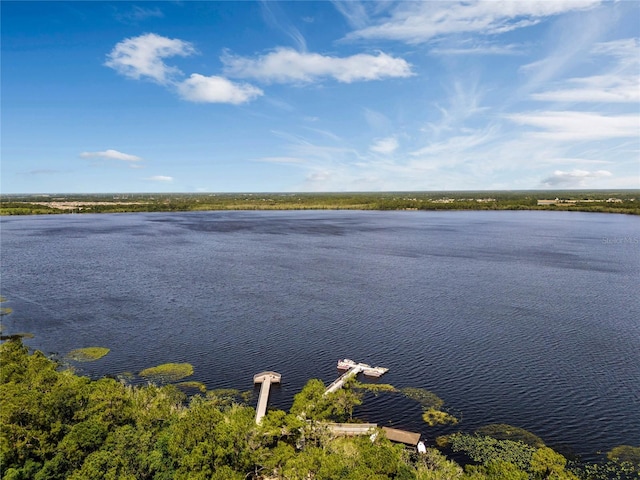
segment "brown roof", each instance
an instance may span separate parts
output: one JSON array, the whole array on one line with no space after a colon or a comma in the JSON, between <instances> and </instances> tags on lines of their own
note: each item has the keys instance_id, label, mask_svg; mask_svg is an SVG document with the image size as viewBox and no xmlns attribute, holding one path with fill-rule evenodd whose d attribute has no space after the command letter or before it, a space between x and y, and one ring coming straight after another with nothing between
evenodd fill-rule
<instances>
[{"instance_id":1,"label":"brown roof","mask_svg":"<svg viewBox=\"0 0 640 480\"><path fill-rule=\"evenodd\" d=\"M387 438L392 441L402 443L409 445L416 446L420 440L421 434L393 428L386 427L382 427L383 432L384 431Z\"/></svg>"}]
</instances>

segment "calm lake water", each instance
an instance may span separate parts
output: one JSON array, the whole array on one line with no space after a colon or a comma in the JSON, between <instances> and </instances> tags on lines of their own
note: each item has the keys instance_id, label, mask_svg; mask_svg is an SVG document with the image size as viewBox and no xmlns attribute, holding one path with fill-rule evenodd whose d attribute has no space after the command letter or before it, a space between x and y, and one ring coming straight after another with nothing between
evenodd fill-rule
<instances>
[{"instance_id":1,"label":"calm lake water","mask_svg":"<svg viewBox=\"0 0 640 480\"><path fill-rule=\"evenodd\" d=\"M429 428L422 422L420 406L397 394L369 395L357 413L365 420L421 432L430 443L436 435L460 429L469 431L489 423L507 423L530 430L555 447L588 457L619 444L640 445L640 217L564 212L389 212L317 211L309 212L227 212L9 217L1 219L2 292L15 312L3 318L5 333L32 332L36 338L24 341L29 346L62 355L77 347L108 346L112 352L97 362L80 365L84 373L93 376L134 372L165 362L190 362L196 370L192 378L212 388L252 389L252 375L266 369L282 373L283 384L273 391L271 405L285 409L310 377L329 382L337 376L336 360L343 357L391 368L381 381L400 387L418 387L433 390L462 421L456 427Z\"/></svg>"}]
</instances>

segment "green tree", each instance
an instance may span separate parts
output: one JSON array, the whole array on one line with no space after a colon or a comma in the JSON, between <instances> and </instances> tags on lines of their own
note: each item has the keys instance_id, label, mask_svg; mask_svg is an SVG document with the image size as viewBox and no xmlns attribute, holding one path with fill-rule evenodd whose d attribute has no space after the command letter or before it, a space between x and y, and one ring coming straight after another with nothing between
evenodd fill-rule
<instances>
[{"instance_id":1,"label":"green tree","mask_svg":"<svg viewBox=\"0 0 640 480\"><path fill-rule=\"evenodd\" d=\"M556 479L577 480L576 476L569 472L565 471L566 461L565 457L548 447L543 447L536 450L532 456L531 461L530 468L533 478L544 479Z\"/></svg>"}]
</instances>

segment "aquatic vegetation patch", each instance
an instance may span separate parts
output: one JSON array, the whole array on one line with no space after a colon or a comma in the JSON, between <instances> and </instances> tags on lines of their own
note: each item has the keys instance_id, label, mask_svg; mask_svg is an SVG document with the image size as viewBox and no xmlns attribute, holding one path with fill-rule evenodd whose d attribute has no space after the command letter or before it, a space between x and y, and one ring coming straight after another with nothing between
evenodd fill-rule
<instances>
[{"instance_id":1,"label":"aquatic vegetation patch","mask_svg":"<svg viewBox=\"0 0 640 480\"><path fill-rule=\"evenodd\" d=\"M167 363L152 367L142 370L139 375L148 379L148 380L160 382L173 382L189 376L193 374L194 370L192 365L188 363Z\"/></svg>"},{"instance_id":2,"label":"aquatic vegetation patch","mask_svg":"<svg viewBox=\"0 0 640 480\"><path fill-rule=\"evenodd\" d=\"M202 393L206 393L207 391L206 386L202 382L194 381L187 381L181 382L176 384L176 386L187 393L198 391Z\"/></svg>"},{"instance_id":3,"label":"aquatic vegetation patch","mask_svg":"<svg viewBox=\"0 0 640 480\"><path fill-rule=\"evenodd\" d=\"M215 388L217 389L207 391L207 399L212 401L221 406L228 405L235 403L249 403L254 393L250 390L243 392L234 388Z\"/></svg>"},{"instance_id":4,"label":"aquatic vegetation patch","mask_svg":"<svg viewBox=\"0 0 640 480\"><path fill-rule=\"evenodd\" d=\"M350 385L354 388L370 392L377 394L381 392L396 392L398 391L393 385L389 384L372 384L362 383L357 381Z\"/></svg>"},{"instance_id":5,"label":"aquatic vegetation patch","mask_svg":"<svg viewBox=\"0 0 640 480\"><path fill-rule=\"evenodd\" d=\"M434 393L425 389L410 387L406 387L399 390L403 395L420 403L423 410L422 419L430 426L449 424L457 424L459 419L441 409L444 405L444 401Z\"/></svg>"},{"instance_id":6,"label":"aquatic vegetation patch","mask_svg":"<svg viewBox=\"0 0 640 480\"><path fill-rule=\"evenodd\" d=\"M474 461L486 465L498 461L511 463L524 470L529 470L532 458L537 449L521 442L517 442L509 440L498 440L488 436L470 435L462 433L457 433L449 436L450 446L454 452L462 451Z\"/></svg>"},{"instance_id":7,"label":"aquatic vegetation patch","mask_svg":"<svg viewBox=\"0 0 640 480\"><path fill-rule=\"evenodd\" d=\"M422 417L427 424L432 427L437 425L454 424L458 424L458 419L455 417L443 411L433 408L429 408L424 411Z\"/></svg>"},{"instance_id":8,"label":"aquatic vegetation patch","mask_svg":"<svg viewBox=\"0 0 640 480\"><path fill-rule=\"evenodd\" d=\"M5 340L10 340L27 339L31 339L35 337L34 333L24 332L22 333L18 333L7 335L0 335L0 340L4 341Z\"/></svg>"},{"instance_id":9,"label":"aquatic vegetation patch","mask_svg":"<svg viewBox=\"0 0 640 480\"><path fill-rule=\"evenodd\" d=\"M499 440L506 440L519 441L534 447L540 448L546 445L541 438L526 430L521 428L506 424L490 424L476 429L475 433L482 436L489 436Z\"/></svg>"},{"instance_id":10,"label":"aquatic vegetation patch","mask_svg":"<svg viewBox=\"0 0 640 480\"><path fill-rule=\"evenodd\" d=\"M444 405L444 401L434 393L425 389L410 387L405 387L400 390L401 393L407 397L420 403L423 408L427 409L431 408L438 409Z\"/></svg>"},{"instance_id":11,"label":"aquatic vegetation patch","mask_svg":"<svg viewBox=\"0 0 640 480\"><path fill-rule=\"evenodd\" d=\"M607 459L618 462L627 462L632 464L637 467L640 467L640 446L636 447L627 445L619 445L610 450L607 454Z\"/></svg>"},{"instance_id":12,"label":"aquatic vegetation patch","mask_svg":"<svg viewBox=\"0 0 640 480\"><path fill-rule=\"evenodd\" d=\"M105 347L87 347L73 350L66 355L66 359L67 358L74 361L83 362L88 362L97 360L103 357L109 353L110 349Z\"/></svg>"},{"instance_id":13,"label":"aquatic vegetation patch","mask_svg":"<svg viewBox=\"0 0 640 480\"><path fill-rule=\"evenodd\" d=\"M13 311L13 309L9 307L4 307L0 308L0 316L3 316L11 314Z\"/></svg>"}]
</instances>

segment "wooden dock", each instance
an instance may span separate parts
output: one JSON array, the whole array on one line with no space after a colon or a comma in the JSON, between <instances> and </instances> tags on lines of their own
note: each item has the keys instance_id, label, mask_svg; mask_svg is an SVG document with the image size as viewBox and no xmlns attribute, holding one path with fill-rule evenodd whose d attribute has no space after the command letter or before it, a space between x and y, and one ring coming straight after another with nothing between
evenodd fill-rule
<instances>
[{"instance_id":1,"label":"wooden dock","mask_svg":"<svg viewBox=\"0 0 640 480\"><path fill-rule=\"evenodd\" d=\"M376 377L379 377L388 371L388 368L378 367L371 367L370 365L363 363L357 363L347 359L339 362L339 367L342 362L350 362L346 365L350 365L349 369L328 386L324 393L326 395L334 392L340 389L348 379L357 375L360 373L364 373L364 375L368 375Z\"/></svg>"},{"instance_id":2,"label":"wooden dock","mask_svg":"<svg viewBox=\"0 0 640 480\"><path fill-rule=\"evenodd\" d=\"M356 365L343 374L330 384L325 391L324 394L325 395L332 393L340 389L348 379L355 376L359 373L363 371L363 367Z\"/></svg>"},{"instance_id":3,"label":"wooden dock","mask_svg":"<svg viewBox=\"0 0 640 480\"><path fill-rule=\"evenodd\" d=\"M261 388L256 409L256 416L255 420L258 425L266 413L270 388L271 383L280 383L281 378L281 374L271 371L266 371L255 375L254 378L254 384L261 383Z\"/></svg>"}]
</instances>

